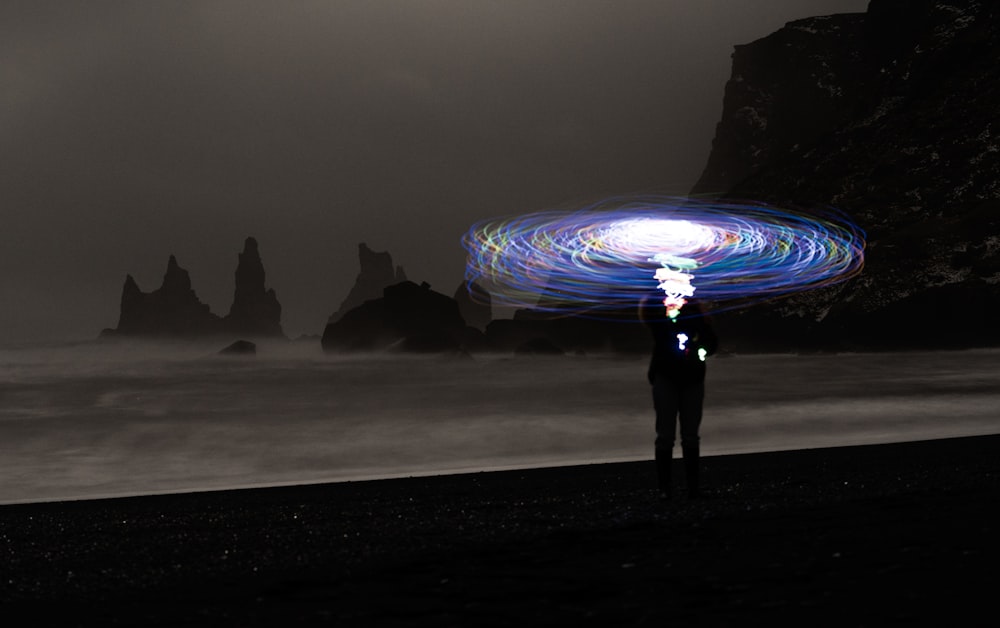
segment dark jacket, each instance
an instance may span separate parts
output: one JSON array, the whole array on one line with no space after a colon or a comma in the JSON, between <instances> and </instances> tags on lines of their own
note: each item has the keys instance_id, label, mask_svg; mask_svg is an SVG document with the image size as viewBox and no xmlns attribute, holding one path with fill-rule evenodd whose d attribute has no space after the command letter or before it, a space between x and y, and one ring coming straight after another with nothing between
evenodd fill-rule
<instances>
[{"instance_id":1,"label":"dark jacket","mask_svg":"<svg viewBox=\"0 0 1000 628\"><path fill-rule=\"evenodd\" d=\"M660 297L646 297L640 304L640 317L650 330L654 340L654 348L648 371L648 379L651 384L657 374L665 376L681 384L696 384L704 381L706 369L705 362L699 355L699 349L704 349L707 356L717 352L717 337L708 319L697 304L690 301L681 308L679 316L674 319L668 318Z\"/></svg>"}]
</instances>

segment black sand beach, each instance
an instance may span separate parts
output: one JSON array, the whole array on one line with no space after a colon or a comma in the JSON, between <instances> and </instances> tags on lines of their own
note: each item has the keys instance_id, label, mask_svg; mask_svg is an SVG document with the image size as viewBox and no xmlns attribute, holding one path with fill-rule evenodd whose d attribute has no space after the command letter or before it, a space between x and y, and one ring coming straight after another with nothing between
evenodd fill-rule
<instances>
[{"instance_id":1,"label":"black sand beach","mask_svg":"<svg viewBox=\"0 0 1000 628\"><path fill-rule=\"evenodd\" d=\"M5 618L22 617L16 625L115 626L396 625L400 626L623 625L736 625L791 624L853 626L947 623L961 625L988 624L995 611L994 576L1000 545L1000 435L905 443L704 458L705 497L688 502L682 491L666 504L654 492L651 461L320 485L8 506L0 506L0 587Z\"/></svg>"}]
</instances>

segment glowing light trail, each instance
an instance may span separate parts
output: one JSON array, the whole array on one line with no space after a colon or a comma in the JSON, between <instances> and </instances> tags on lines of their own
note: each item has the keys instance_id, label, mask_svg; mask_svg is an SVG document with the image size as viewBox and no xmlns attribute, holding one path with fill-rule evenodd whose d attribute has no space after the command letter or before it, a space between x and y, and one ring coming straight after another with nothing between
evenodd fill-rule
<instances>
[{"instance_id":1,"label":"glowing light trail","mask_svg":"<svg viewBox=\"0 0 1000 628\"><path fill-rule=\"evenodd\" d=\"M465 281L478 283L491 293L494 304L600 315L601 311L634 306L638 298L657 285L670 300L680 303L695 294L713 309L723 309L842 282L860 272L863 265L864 233L844 215L834 210L801 213L764 204L697 200L669 197L612 199L575 211L553 211L479 223L471 227L462 241L468 253Z\"/></svg>"}]
</instances>

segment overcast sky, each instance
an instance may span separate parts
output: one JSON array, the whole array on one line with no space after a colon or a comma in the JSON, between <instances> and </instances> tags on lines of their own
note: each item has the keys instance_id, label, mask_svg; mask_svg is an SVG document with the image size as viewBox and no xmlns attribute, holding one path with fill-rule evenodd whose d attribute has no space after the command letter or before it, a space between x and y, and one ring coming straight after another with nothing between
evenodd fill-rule
<instances>
[{"instance_id":1,"label":"overcast sky","mask_svg":"<svg viewBox=\"0 0 1000 628\"><path fill-rule=\"evenodd\" d=\"M0 343L94 338L101 328L116 326L121 285L130 272L145 292L158 288L170 253L190 272L196 292L220 316L229 312L237 254L248 234L258 239L270 286L277 290L288 335L319 334L355 279L358 241L391 253L411 277L451 296L462 278L464 257L459 238L479 219L577 204L629 192L686 193L704 166L721 109L733 46L764 37L792 19L865 10L868 0L612 0L98 1L2 1L0 17Z\"/></svg>"}]
</instances>

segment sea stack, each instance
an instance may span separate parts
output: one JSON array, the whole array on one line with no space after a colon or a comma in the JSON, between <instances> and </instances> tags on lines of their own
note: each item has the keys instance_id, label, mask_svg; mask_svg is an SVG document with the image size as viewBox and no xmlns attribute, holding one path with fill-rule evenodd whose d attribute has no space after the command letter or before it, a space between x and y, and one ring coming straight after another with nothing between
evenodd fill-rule
<instances>
[{"instance_id":1,"label":"sea stack","mask_svg":"<svg viewBox=\"0 0 1000 628\"><path fill-rule=\"evenodd\" d=\"M425 282L419 285L410 281L404 281L384 288L382 297L368 300L345 313L339 320L327 324L321 342L324 351L375 351L389 349L418 352L444 352L461 350L475 334L470 334L460 314L458 304L454 299L430 289L430 285Z\"/></svg>"},{"instance_id":2,"label":"sea stack","mask_svg":"<svg viewBox=\"0 0 1000 628\"><path fill-rule=\"evenodd\" d=\"M369 248L363 241L358 247L360 271L352 288L336 312L328 318L330 323L339 321L345 313L361 305L366 301L381 298L385 287L406 281L406 275L401 265L394 267L391 255L387 252L376 252Z\"/></svg>"},{"instance_id":3,"label":"sea stack","mask_svg":"<svg viewBox=\"0 0 1000 628\"><path fill-rule=\"evenodd\" d=\"M209 306L199 300L193 289L188 271L179 266L175 256L171 255L160 288L150 293L143 292L131 275L127 275L122 291L118 327L101 331L101 338L131 337L191 339L220 336L284 338L280 323L281 307L274 290L265 287L265 274L256 239L247 237L236 270L234 299L228 315L223 318L211 312Z\"/></svg>"},{"instance_id":4,"label":"sea stack","mask_svg":"<svg viewBox=\"0 0 1000 628\"><path fill-rule=\"evenodd\" d=\"M142 292L131 275L127 275L122 291L119 323L115 330L106 330L105 335L172 337L203 336L220 333L221 321L218 316L211 313L208 305L201 302L192 288L188 271L179 266L175 256L171 255L160 288L150 293Z\"/></svg>"},{"instance_id":5,"label":"sea stack","mask_svg":"<svg viewBox=\"0 0 1000 628\"><path fill-rule=\"evenodd\" d=\"M273 289L265 289L265 273L259 252L258 243L253 237L248 237L245 241L243 252L239 254L239 260L235 275L235 286L234 299L228 315L224 319L226 330L231 333L242 336L263 337L284 337L280 323L281 306Z\"/></svg>"}]
</instances>

